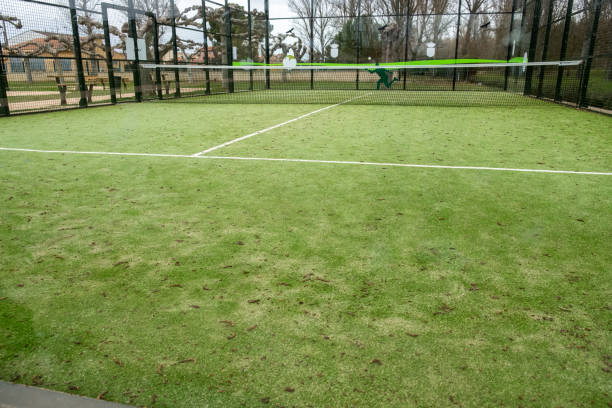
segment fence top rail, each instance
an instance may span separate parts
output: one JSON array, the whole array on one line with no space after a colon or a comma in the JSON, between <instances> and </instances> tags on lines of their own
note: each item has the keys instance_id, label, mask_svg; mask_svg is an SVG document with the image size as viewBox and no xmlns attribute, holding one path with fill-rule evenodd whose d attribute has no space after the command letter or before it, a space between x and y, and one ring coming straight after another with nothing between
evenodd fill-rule
<instances>
[{"instance_id":1,"label":"fence top rail","mask_svg":"<svg viewBox=\"0 0 612 408\"><path fill-rule=\"evenodd\" d=\"M150 69L197 69L252 70L304 70L308 71L313 70L372 70L377 69L396 70L412 69L416 70L421 69L441 69L464 68L486 68L509 67L528 67L551 66L576 66L582 64L584 60L574 60L570 61L551 61L524 63L498 63L474 64L413 65L357 65L353 66L349 65L343 66L307 66L303 65L289 68L282 66L246 66L242 65L238 66L219 65L167 64L140 64L141 68Z\"/></svg>"}]
</instances>

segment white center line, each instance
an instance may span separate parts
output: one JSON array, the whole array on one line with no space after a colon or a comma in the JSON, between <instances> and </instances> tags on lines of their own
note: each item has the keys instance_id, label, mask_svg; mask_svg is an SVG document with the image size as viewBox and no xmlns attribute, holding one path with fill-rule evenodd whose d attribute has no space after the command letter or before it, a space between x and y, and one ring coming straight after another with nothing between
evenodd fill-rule
<instances>
[{"instance_id":1,"label":"white center line","mask_svg":"<svg viewBox=\"0 0 612 408\"><path fill-rule=\"evenodd\" d=\"M432 165L422 164L391 163L379 162L353 161L322 160L308 159L274 158L250 157L214 156L203 156L172 154L142 153L118 152L73 151L65 150L49 150L18 148L12 148L0 147L0 151L10 151L43 153L90 155L134 156L149 157L158 157L177 158L200 159L229 160L282 162L331 164L348 165L373 166L396 167L410 168L441 169L474 170L532 173L559 174L594 175L612 176L612 172L579 171L515 168L505 168L474 166Z\"/></svg>"},{"instance_id":2,"label":"white center line","mask_svg":"<svg viewBox=\"0 0 612 408\"><path fill-rule=\"evenodd\" d=\"M365 94L347 100L340 103L328 106L308 113L287 121L267 128L232 140L210 148L192 155L192 156L197 157L205 154L222 148L232 144L252 137L269 131L300 120L320 112L348 103L352 101L364 97L370 94Z\"/></svg>"}]
</instances>

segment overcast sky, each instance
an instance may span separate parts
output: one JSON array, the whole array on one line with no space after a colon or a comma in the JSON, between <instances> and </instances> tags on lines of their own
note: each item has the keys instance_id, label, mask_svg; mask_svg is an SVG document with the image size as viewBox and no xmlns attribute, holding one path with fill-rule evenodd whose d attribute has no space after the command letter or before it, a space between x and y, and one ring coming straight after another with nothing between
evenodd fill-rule
<instances>
[{"instance_id":1,"label":"overcast sky","mask_svg":"<svg viewBox=\"0 0 612 408\"><path fill-rule=\"evenodd\" d=\"M71 30L69 15L66 9L36 4L30 4L17 0L0 0L0 14L19 17L23 24L23 29L17 30L7 23L7 33L9 39L15 35L30 30L37 30L69 34ZM287 0L269 0L270 18L277 18L296 17L294 13L289 9ZM293 27L295 20L273 20L271 23L273 27L273 33L285 32ZM191 5L199 3L199 0L175 0L177 7L182 10ZM264 10L264 0L251 0L251 9ZM231 3L236 3L247 9L247 0L230 0ZM46 0L52 4L67 4L68 0ZM199 41L196 33L183 33L188 37L192 34L197 37L192 39ZM224 0L214 0L218 3L224 3ZM0 33L2 42L5 33ZM111 20L117 16L110 16ZM0 23L0 32L3 27Z\"/></svg>"}]
</instances>

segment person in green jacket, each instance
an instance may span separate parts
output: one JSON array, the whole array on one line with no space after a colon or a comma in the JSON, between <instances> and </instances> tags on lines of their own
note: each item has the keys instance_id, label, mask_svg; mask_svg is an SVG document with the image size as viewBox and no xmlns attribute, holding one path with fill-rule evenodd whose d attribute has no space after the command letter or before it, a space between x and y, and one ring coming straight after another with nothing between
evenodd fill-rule
<instances>
[{"instance_id":1,"label":"person in green jacket","mask_svg":"<svg viewBox=\"0 0 612 408\"><path fill-rule=\"evenodd\" d=\"M383 68L377 68L375 69L367 69L371 73L376 73L380 78L377 83L377 90L380 90L381 83L385 85L387 89L390 88L393 83L400 80L398 78L394 78L393 72L387 70ZM378 63L375 64L378 66Z\"/></svg>"}]
</instances>

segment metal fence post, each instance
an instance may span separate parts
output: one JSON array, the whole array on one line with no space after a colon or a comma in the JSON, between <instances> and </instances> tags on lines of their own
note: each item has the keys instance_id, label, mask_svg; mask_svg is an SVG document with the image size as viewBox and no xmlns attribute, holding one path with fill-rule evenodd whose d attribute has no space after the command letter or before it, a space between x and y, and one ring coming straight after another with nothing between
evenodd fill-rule
<instances>
[{"instance_id":1,"label":"metal fence post","mask_svg":"<svg viewBox=\"0 0 612 408\"><path fill-rule=\"evenodd\" d=\"M506 62L509 62L512 57L513 47L514 49L514 41L513 37L514 25L515 14L517 5L517 0L513 0L511 18L509 30L509 38L507 50L507 55ZM508 87L508 82L510 71L510 67L507 66L505 69L504 82L504 91L507 91Z\"/></svg>"},{"instance_id":2,"label":"metal fence post","mask_svg":"<svg viewBox=\"0 0 612 408\"><path fill-rule=\"evenodd\" d=\"M462 2L463 1L459 0L458 15L457 26L456 35L455 50L454 59L455 64L456 64L458 56L459 42L460 26L461 22L461 12ZM453 75L452 90L455 91L456 87L457 72L456 68L457 67L453 68Z\"/></svg>"},{"instance_id":3,"label":"metal fence post","mask_svg":"<svg viewBox=\"0 0 612 408\"><path fill-rule=\"evenodd\" d=\"M599 20L601 12L602 0L595 0L594 8L595 6L591 30L591 35L588 52L585 63L578 107L586 107L587 105L586 101L591 68L596 40Z\"/></svg>"},{"instance_id":4,"label":"metal fence post","mask_svg":"<svg viewBox=\"0 0 612 408\"><path fill-rule=\"evenodd\" d=\"M106 59L108 76L109 82L109 88L110 92L111 104L116 104L116 92L114 80L114 71L112 54L112 50L110 38L110 34L108 18L108 8L107 3L102 3L103 26L105 46Z\"/></svg>"},{"instance_id":5,"label":"metal fence post","mask_svg":"<svg viewBox=\"0 0 612 408\"><path fill-rule=\"evenodd\" d=\"M266 26L265 31L265 36L266 34L264 45L265 43L265 48L264 52L265 56L264 59L266 67L265 71L266 83L266 89L270 89L270 72L268 68L270 64L270 57L269 34L270 36L269 30L270 26L269 17L269 0L264 0L265 18L265 22Z\"/></svg>"},{"instance_id":6,"label":"metal fence post","mask_svg":"<svg viewBox=\"0 0 612 408\"><path fill-rule=\"evenodd\" d=\"M408 0L407 3L406 20L405 41L404 58L404 62L408 62L409 43L410 27L411 23L410 16L411 0ZM404 69L403 84L403 90L406 90L407 82L407 73L408 69Z\"/></svg>"},{"instance_id":7,"label":"metal fence post","mask_svg":"<svg viewBox=\"0 0 612 408\"><path fill-rule=\"evenodd\" d=\"M314 61L314 11L314 0L311 0L310 5L311 14L310 17L310 30L309 34L310 46L309 51L310 61L311 66ZM310 89L314 89L314 70L310 69Z\"/></svg>"},{"instance_id":8,"label":"metal fence post","mask_svg":"<svg viewBox=\"0 0 612 408\"><path fill-rule=\"evenodd\" d=\"M153 41L155 65L159 65L161 63L160 59L159 48L159 40L158 25L156 15L152 12L149 17L152 19L153 29ZM158 99L163 99L162 85L161 72L159 66L155 70L155 74L156 88Z\"/></svg>"},{"instance_id":9,"label":"metal fence post","mask_svg":"<svg viewBox=\"0 0 612 408\"><path fill-rule=\"evenodd\" d=\"M539 31L541 8L541 0L535 0L534 9L534 13L531 26L531 33L529 45L528 58L528 62L535 62L537 45ZM527 66L525 77L524 95L529 95L531 92L533 76L533 66Z\"/></svg>"},{"instance_id":10,"label":"metal fence post","mask_svg":"<svg viewBox=\"0 0 612 408\"><path fill-rule=\"evenodd\" d=\"M4 57L2 47L2 42L0 39L0 116L6 116L10 114L7 93L7 83L8 83L6 71L4 64Z\"/></svg>"},{"instance_id":11,"label":"metal fence post","mask_svg":"<svg viewBox=\"0 0 612 408\"><path fill-rule=\"evenodd\" d=\"M205 0L202 0L202 18L203 34L204 60L204 64L207 65L209 64L208 47L208 39L207 22L206 7ZM205 76L206 88L205 93L210 95L210 79L208 67L205 71Z\"/></svg>"},{"instance_id":12,"label":"metal fence post","mask_svg":"<svg viewBox=\"0 0 612 408\"><path fill-rule=\"evenodd\" d=\"M560 54L559 60L564 61L566 57L567 50L567 46L569 35L569 31L571 27L571 18L573 10L573 0L568 0L565 18ZM554 100L558 102L561 101L561 91L564 73L564 68L561 64L558 69Z\"/></svg>"},{"instance_id":13,"label":"metal fence post","mask_svg":"<svg viewBox=\"0 0 612 408\"><path fill-rule=\"evenodd\" d=\"M142 102L142 94L139 61L138 39L137 36L136 22L134 6L134 0L128 0L128 19L129 31L133 41L134 49L134 66L133 73L134 83L135 97L138 102Z\"/></svg>"},{"instance_id":14,"label":"metal fence post","mask_svg":"<svg viewBox=\"0 0 612 408\"><path fill-rule=\"evenodd\" d=\"M547 61L547 55L548 51L553 14L554 2L556 0L549 0L549 7L547 15L547 23L543 48L542 55L542 61ZM537 95L538 98L542 98L545 69L545 66L540 67Z\"/></svg>"},{"instance_id":15,"label":"metal fence post","mask_svg":"<svg viewBox=\"0 0 612 408\"><path fill-rule=\"evenodd\" d=\"M361 0L358 0L357 5L358 10L357 21L357 27L356 50L356 64L360 64L361 44ZM357 68L356 75L356 89L359 90L360 80L360 72Z\"/></svg>"},{"instance_id":16,"label":"metal fence post","mask_svg":"<svg viewBox=\"0 0 612 408\"><path fill-rule=\"evenodd\" d=\"M72 30L73 41L75 60L77 71L77 75L80 93L79 106L83 108L87 107L87 86L85 80L83 69L83 65L79 31L78 30L78 18L76 9L75 0L69 0L70 13Z\"/></svg>"},{"instance_id":17,"label":"metal fence post","mask_svg":"<svg viewBox=\"0 0 612 408\"><path fill-rule=\"evenodd\" d=\"M226 38L226 44L227 64L229 67L233 67L233 55L232 38L231 15L231 10L228 4L228 0L225 0L225 7L224 14L225 18ZM228 69L227 73L228 87L228 91L232 94L234 90L233 69Z\"/></svg>"},{"instance_id":18,"label":"metal fence post","mask_svg":"<svg viewBox=\"0 0 612 408\"><path fill-rule=\"evenodd\" d=\"M177 43L176 24L175 5L174 0L170 0L170 4L171 24L172 40L173 56L173 64L176 65L178 64L178 48ZM177 98L181 97L180 83L180 79L179 70L175 68L174 71L175 82L175 86L176 90L175 95Z\"/></svg>"},{"instance_id":19,"label":"metal fence post","mask_svg":"<svg viewBox=\"0 0 612 408\"><path fill-rule=\"evenodd\" d=\"M248 45L249 43L248 54L249 62L253 65L253 61L252 38L252 25L251 6L251 2L252 1L248 0L247 4L248 20ZM249 90L252 91L253 89L253 70L249 68Z\"/></svg>"}]
</instances>

